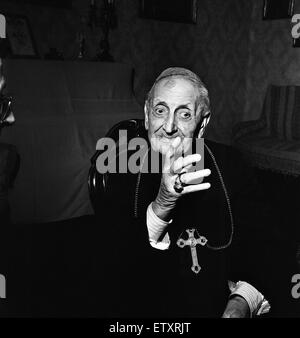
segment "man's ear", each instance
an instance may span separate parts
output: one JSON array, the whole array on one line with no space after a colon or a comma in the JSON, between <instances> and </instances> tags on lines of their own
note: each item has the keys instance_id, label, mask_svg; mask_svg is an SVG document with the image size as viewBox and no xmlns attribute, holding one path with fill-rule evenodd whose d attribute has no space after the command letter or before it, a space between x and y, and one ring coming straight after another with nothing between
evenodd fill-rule
<instances>
[{"instance_id":1,"label":"man's ear","mask_svg":"<svg viewBox=\"0 0 300 338\"><path fill-rule=\"evenodd\" d=\"M144 110L145 122L144 121L145 125L145 129L148 130L149 126L148 110L148 106L147 101L144 106Z\"/></svg>"},{"instance_id":2,"label":"man's ear","mask_svg":"<svg viewBox=\"0 0 300 338\"><path fill-rule=\"evenodd\" d=\"M201 123L198 135L198 138L201 138L203 135L205 131L205 129L208 123L209 123L210 117L210 112L206 112L205 114L206 115L202 117Z\"/></svg>"}]
</instances>

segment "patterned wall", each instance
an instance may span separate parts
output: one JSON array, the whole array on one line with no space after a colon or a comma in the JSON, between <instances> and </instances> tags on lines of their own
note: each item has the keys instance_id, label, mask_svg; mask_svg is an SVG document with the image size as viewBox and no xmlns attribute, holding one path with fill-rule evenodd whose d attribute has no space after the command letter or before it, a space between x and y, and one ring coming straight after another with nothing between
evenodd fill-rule
<instances>
[{"instance_id":1,"label":"patterned wall","mask_svg":"<svg viewBox=\"0 0 300 338\"><path fill-rule=\"evenodd\" d=\"M115 54L119 59L124 53L127 57L126 61L134 64L137 71L140 91L140 97L142 97L153 81L157 74L165 68L171 66L182 66L187 67L197 72L206 83L210 91L213 115L207 136L218 141L229 142L231 130L234 123L240 119L240 115L245 101L246 70L249 43L248 42L252 9L250 1L242 0L198 0L197 25L182 24L139 19L137 13L137 6L136 1L123 1L119 11L127 14L122 17L122 27L116 34ZM129 41L131 48L127 50L127 46L117 47L118 41L126 41L130 35ZM129 3L133 6L127 11Z\"/></svg>"},{"instance_id":2,"label":"patterned wall","mask_svg":"<svg viewBox=\"0 0 300 338\"><path fill-rule=\"evenodd\" d=\"M160 71L169 66L182 66L187 67L197 72L207 84L210 91L213 114L207 136L212 139L229 143L232 126L238 121L242 119L246 97L246 68L248 63L249 47L249 36L252 11L252 2L248 0L198 0L198 17L196 25L155 21L142 19L138 16L139 0L117 0L118 26L111 34L111 41L112 53L117 61L131 64L135 69L136 75L135 90L139 103L143 102L145 94ZM9 12L25 14L30 20L40 54L44 55L50 47L55 47L61 51L66 59L75 58L78 52L76 41L76 34L80 28L81 16L87 16L90 0L73 0L73 10L56 9L25 4L21 5L6 1L0 1L0 6ZM89 56L94 56L101 34L99 30L92 32L84 25L86 31L87 41L87 51Z\"/></svg>"},{"instance_id":3,"label":"patterned wall","mask_svg":"<svg viewBox=\"0 0 300 338\"><path fill-rule=\"evenodd\" d=\"M291 27L292 27L290 19L262 21L262 0L253 0L253 8L250 39L250 45L247 78L247 95L245 105L245 113L243 117L244 120L255 119L260 115L262 108L263 101L268 84L276 84L280 85L291 84L300 84L300 49L292 47ZM294 13L300 13L300 0L295 0L295 9Z\"/></svg>"}]
</instances>

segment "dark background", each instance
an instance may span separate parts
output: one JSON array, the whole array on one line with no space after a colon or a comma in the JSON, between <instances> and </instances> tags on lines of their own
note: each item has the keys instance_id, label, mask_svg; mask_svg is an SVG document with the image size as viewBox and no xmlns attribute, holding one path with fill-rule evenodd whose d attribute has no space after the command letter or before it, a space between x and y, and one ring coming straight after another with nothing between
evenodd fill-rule
<instances>
[{"instance_id":1,"label":"dark background","mask_svg":"<svg viewBox=\"0 0 300 338\"><path fill-rule=\"evenodd\" d=\"M140 2L136 0L116 0L118 26L110 33L111 51L116 61L131 64L135 70L135 92L138 100L142 105L146 92L160 71L169 66L183 66L195 71L208 85L212 103L212 117L207 137L218 142L231 143L231 128L239 121L255 119L260 115L266 88L270 83L281 84L300 84L300 50L292 47L291 25L289 20L262 20L263 0L197 0L197 23L193 24L143 19L140 15ZM41 316L66 315L75 316L88 314L84 297L93 282L92 273L97 267L93 258L98 244L98 236L101 231L90 216L77 220L68 220L53 224L13 225L13 238L2 245L11 258L6 269L14 275L13 281L8 283L7 295L14 301L8 306L8 314L23 316L31 314ZM56 48L67 61L76 57L76 36L82 29L86 37L87 59L94 57L102 34L100 27L92 29L88 26L89 1L73 0L71 7L68 1L45 1L32 3L28 1L0 1L1 11L26 16L30 22L39 57L44 58L50 48ZM299 239L299 221L298 206L300 186L299 178L285 176L266 171L256 170L256 176L272 205L274 223L279 224L285 249L282 253L282 259L278 264L278 272L282 277L284 300L280 314L289 317L299 317L299 300L293 300L290 294L292 275L300 272L296 262L296 250ZM295 13L300 12L300 3L295 1Z\"/></svg>"}]
</instances>

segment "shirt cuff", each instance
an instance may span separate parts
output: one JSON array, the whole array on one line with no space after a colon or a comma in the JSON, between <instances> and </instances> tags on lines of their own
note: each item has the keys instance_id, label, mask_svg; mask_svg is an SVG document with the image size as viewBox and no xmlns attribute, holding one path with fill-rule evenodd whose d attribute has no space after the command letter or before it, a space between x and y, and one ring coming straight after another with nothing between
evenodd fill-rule
<instances>
[{"instance_id":1,"label":"shirt cuff","mask_svg":"<svg viewBox=\"0 0 300 338\"><path fill-rule=\"evenodd\" d=\"M271 308L269 303L259 291L249 283L242 281L235 283L231 281L229 281L229 287L231 292L230 297L234 295L238 295L242 297L246 300L248 304L250 309L251 317L254 315L258 315L266 313L268 313L270 309Z\"/></svg>"},{"instance_id":2,"label":"shirt cuff","mask_svg":"<svg viewBox=\"0 0 300 338\"><path fill-rule=\"evenodd\" d=\"M170 244L170 239L168 233L165 233L167 226L173 221L171 220L168 222L161 220L154 212L152 207L152 203L151 202L147 209L147 225L150 244L153 247L160 250L165 250L169 248Z\"/></svg>"}]
</instances>

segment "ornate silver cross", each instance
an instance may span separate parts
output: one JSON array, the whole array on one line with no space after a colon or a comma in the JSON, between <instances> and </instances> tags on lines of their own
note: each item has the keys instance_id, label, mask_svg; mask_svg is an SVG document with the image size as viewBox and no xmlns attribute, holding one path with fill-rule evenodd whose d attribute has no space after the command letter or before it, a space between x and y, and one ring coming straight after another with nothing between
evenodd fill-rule
<instances>
[{"instance_id":1,"label":"ornate silver cross","mask_svg":"<svg viewBox=\"0 0 300 338\"><path fill-rule=\"evenodd\" d=\"M186 245L190 246L192 259L193 264L191 268L192 271L196 274L200 272L201 268L198 262L197 252L196 245L199 244L202 246L206 246L207 241L206 237L202 236L200 236L197 238L195 238L194 233L195 233L195 229L185 229L188 234L189 238L186 240L180 237L177 241L177 245L181 248L185 247Z\"/></svg>"}]
</instances>

